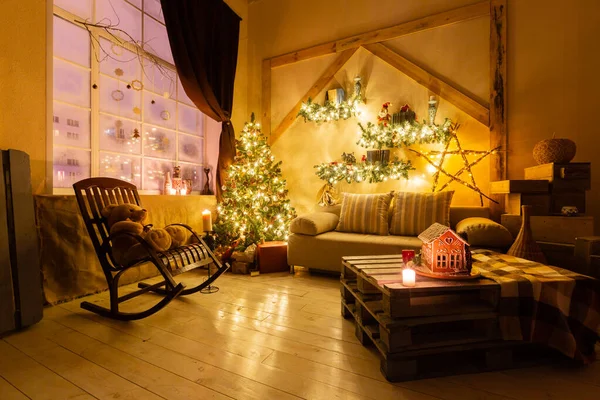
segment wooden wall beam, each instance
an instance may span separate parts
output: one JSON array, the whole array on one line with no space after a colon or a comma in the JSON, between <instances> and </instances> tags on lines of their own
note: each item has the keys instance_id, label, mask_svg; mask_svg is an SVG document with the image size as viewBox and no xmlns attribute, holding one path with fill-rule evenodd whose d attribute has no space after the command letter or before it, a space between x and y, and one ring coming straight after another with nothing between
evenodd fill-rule
<instances>
[{"instance_id":1,"label":"wooden wall beam","mask_svg":"<svg viewBox=\"0 0 600 400\"><path fill-rule=\"evenodd\" d=\"M487 107L449 84L440 79L398 54L381 43L364 45L367 50L401 72L405 74L434 93L448 101L472 117L486 126L489 126L489 111Z\"/></svg>"},{"instance_id":2,"label":"wooden wall beam","mask_svg":"<svg viewBox=\"0 0 600 400\"><path fill-rule=\"evenodd\" d=\"M343 51L323 73L315 83L292 109L284 118L280 124L273 131L271 137L271 144L275 142L291 125L295 121L303 103L309 99L307 98L314 98L322 91L331 80L337 72L341 69L357 50L356 48Z\"/></svg>"},{"instance_id":3,"label":"wooden wall beam","mask_svg":"<svg viewBox=\"0 0 600 400\"><path fill-rule=\"evenodd\" d=\"M262 97L262 116L261 120L262 128L263 133L268 137L271 132L271 61L268 59L263 60L262 67L262 91L261 89Z\"/></svg>"},{"instance_id":4,"label":"wooden wall beam","mask_svg":"<svg viewBox=\"0 0 600 400\"><path fill-rule=\"evenodd\" d=\"M490 164L490 182L507 179L507 156L508 143L507 120L507 67L506 52L507 30L507 0L490 0L490 147L494 148L500 146L503 150L492 156ZM491 204L492 216L498 220L504 211L503 198L496 198L501 204Z\"/></svg>"},{"instance_id":5,"label":"wooden wall beam","mask_svg":"<svg viewBox=\"0 0 600 400\"><path fill-rule=\"evenodd\" d=\"M363 45L385 41L397 38L408 34L456 23L488 15L490 11L489 6L489 1L482 2L440 13L411 21L394 26L357 35L336 41L336 51L341 51Z\"/></svg>"},{"instance_id":6,"label":"wooden wall beam","mask_svg":"<svg viewBox=\"0 0 600 400\"><path fill-rule=\"evenodd\" d=\"M293 63L304 60L310 59L315 57L327 55L336 53L336 41L332 41L327 43L311 47L288 53L271 58L271 67L274 68Z\"/></svg>"},{"instance_id":7,"label":"wooden wall beam","mask_svg":"<svg viewBox=\"0 0 600 400\"><path fill-rule=\"evenodd\" d=\"M284 54L271 58L271 67L275 68L300 61L360 47L362 45L380 42L393 39L416 32L435 28L489 15L490 9L488 0L482 2L440 13L400 24L386 28L364 33L335 41L333 41Z\"/></svg>"}]
</instances>

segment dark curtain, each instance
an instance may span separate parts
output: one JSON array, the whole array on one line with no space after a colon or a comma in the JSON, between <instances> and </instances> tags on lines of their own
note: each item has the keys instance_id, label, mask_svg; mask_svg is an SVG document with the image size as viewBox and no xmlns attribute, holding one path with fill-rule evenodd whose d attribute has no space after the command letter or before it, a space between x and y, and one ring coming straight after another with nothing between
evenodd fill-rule
<instances>
[{"instance_id":1,"label":"dark curtain","mask_svg":"<svg viewBox=\"0 0 600 400\"><path fill-rule=\"evenodd\" d=\"M219 143L219 152L215 186L218 200L220 201L225 171L232 162L235 155L235 132L230 120L233 101L234 84L237 61L240 18L223 0L161 0L164 17L174 61L183 87L188 96L200 110L211 118L222 123L222 130Z\"/></svg>"}]
</instances>

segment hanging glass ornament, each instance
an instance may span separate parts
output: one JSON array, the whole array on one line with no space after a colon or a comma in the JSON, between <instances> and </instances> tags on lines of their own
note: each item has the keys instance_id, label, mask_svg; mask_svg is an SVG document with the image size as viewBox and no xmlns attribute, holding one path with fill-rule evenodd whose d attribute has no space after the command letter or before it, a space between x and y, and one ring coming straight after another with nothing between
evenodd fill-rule
<instances>
[{"instance_id":1,"label":"hanging glass ornament","mask_svg":"<svg viewBox=\"0 0 600 400\"><path fill-rule=\"evenodd\" d=\"M137 91L141 91L143 88L144 87L142 82L141 81L136 79L137 80L133 80L130 85L131 87L132 88Z\"/></svg>"},{"instance_id":2,"label":"hanging glass ornament","mask_svg":"<svg viewBox=\"0 0 600 400\"><path fill-rule=\"evenodd\" d=\"M169 111L165 110L163 110L160 114L161 118L166 121L167 119L168 121L171 117Z\"/></svg>"},{"instance_id":3,"label":"hanging glass ornament","mask_svg":"<svg viewBox=\"0 0 600 400\"><path fill-rule=\"evenodd\" d=\"M124 71L120 68L116 68L114 71L115 75L120 77L124 75Z\"/></svg>"}]
</instances>

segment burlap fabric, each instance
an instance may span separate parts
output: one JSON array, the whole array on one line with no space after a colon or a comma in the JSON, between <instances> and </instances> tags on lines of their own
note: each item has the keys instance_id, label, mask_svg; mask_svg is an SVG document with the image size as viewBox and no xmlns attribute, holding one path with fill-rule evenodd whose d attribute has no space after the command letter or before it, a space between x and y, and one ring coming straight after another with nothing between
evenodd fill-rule
<instances>
[{"instance_id":1,"label":"burlap fabric","mask_svg":"<svg viewBox=\"0 0 600 400\"><path fill-rule=\"evenodd\" d=\"M75 196L35 195L36 220L40 245L40 261L43 278L43 286L45 301L51 305L107 289L106 279L101 268L77 205ZM160 227L177 222L186 223L199 232L202 230L202 211L209 208L215 217L216 205L216 198L212 196L148 196L141 196L142 205L149 211L148 222ZM123 285L145 279L157 275L156 268L151 265L145 264L127 271L119 282Z\"/></svg>"}]
</instances>

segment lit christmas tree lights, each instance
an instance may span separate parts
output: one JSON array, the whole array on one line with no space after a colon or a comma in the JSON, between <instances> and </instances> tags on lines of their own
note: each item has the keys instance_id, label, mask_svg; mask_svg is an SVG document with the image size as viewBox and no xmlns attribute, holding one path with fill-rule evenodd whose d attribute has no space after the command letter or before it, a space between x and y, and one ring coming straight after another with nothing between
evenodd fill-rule
<instances>
[{"instance_id":1,"label":"lit christmas tree lights","mask_svg":"<svg viewBox=\"0 0 600 400\"><path fill-rule=\"evenodd\" d=\"M262 133L252 114L250 122L245 124L241 136L236 142L236 155L233 163L228 169L228 178L223 188L223 201L218 207L218 220L214 227L218 242L225 245L231 245L234 241L239 240L238 248L243 249L252 244L264 241L287 240L290 222L296 214L287 197L286 181L282 178L280 166L282 162L275 162L266 138Z\"/></svg>"}]
</instances>

